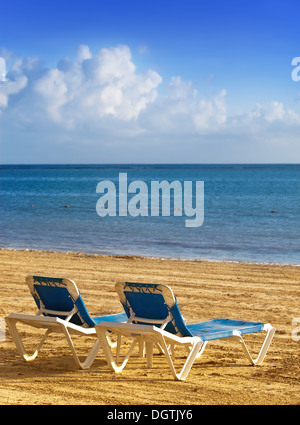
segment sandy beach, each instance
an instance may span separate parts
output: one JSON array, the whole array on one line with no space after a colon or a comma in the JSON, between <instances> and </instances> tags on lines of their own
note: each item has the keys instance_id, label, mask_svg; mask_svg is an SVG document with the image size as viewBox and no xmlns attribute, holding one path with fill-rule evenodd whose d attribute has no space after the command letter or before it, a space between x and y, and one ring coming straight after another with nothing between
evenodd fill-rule
<instances>
[{"instance_id":1,"label":"sandy beach","mask_svg":"<svg viewBox=\"0 0 300 425\"><path fill-rule=\"evenodd\" d=\"M122 374L115 374L109 370L101 351L89 370L78 370L63 337L59 335L49 336L37 360L28 364L18 355L7 328L5 337L0 343L0 404L90 404L123 405L139 404L148 405L208 405L279 405L300 403L300 343L292 340L293 319L300 316L299 302L300 290L300 266L220 262L172 260L125 256L107 256L37 251L23 251L0 249L0 317L2 321L5 316L13 312L32 314L36 313L36 307L25 283L26 274L30 274L70 278L75 281L91 314L97 316L106 313L122 312L122 308L114 289L115 282L122 281L151 282L171 285L183 314L189 323L223 317L271 323L277 330L263 365L252 367L243 354L239 344L229 339L211 342L207 347L202 357L196 361L186 381L178 382L173 379L165 359L156 354L152 370L147 368L145 359L136 357L131 360ZM253 354L257 353L265 334L258 334L244 337ZM39 331L24 326L25 343L28 347L38 340ZM83 356L92 345L91 338L82 338L74 340Z\"/></svg>"}]
</instances>

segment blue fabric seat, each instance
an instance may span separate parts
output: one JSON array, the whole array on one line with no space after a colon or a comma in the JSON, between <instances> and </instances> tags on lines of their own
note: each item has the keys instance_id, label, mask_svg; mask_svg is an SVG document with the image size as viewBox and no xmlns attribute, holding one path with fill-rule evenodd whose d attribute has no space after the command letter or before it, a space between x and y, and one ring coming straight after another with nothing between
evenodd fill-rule
<instances>
[{"instance_id":1,"label":"blue fabric seat","mask_svg":"<svg viewBox=\"0 0 300 425\"><path fill-rule=\"evenodd\" d=\"M207 341L234 336L235 330L242 334L247 334L262 331L264 327L264 323L220 318L193 324L186 325L178 306L176 298L170 288L163 285L127 282L122 286L123 298L122 305L128 317L130 316L130 311L140 319L134 321L140 324L144 323L153 324L151 318L165 321L169 314L172 317L166 325L164 329L169 332L182 336L197 336L203 341ZM140 318L147 319L146 323Z\"/></svg>"},{"instance_id":2,"label":"blue fabric seat","mask_svg":"<svg viewBox=\"0 0 300 425\"><path fill-rule=\"evenodd\" d=\"M28 284L31 293L39 309L42 309L43 316L58 317L64 319L69 313L73 309L77 310L70 319L70 322L80 326L88 327L92 327L104 320L119 322L123 322L127 320L127 316L126 313L122 313L95 317L91 317L86 307L80 292L74 282L68 279L37 276L28 276L26 280ZM66 312L66 314L54 314L50 311L55 311ZM43 311L44 310L48 310L47 312Z\"/></svg>"},{"instance_id":3,"label":"blue fabric seat","mask_svg":"<svg viewBox=\"0 0 300 425\"><path fill-rule=\"evenodd\" d=\"M207 341L214 340L222 338L230 337L234 335L234 331L237 331L241 334L246 334L258 332L262 331L264 327L264 323L258 322L241 321L237 320L227 319L214 319L212 320L193 324L189 324L186 326L191 335L200 337L202 341Z\"/></svg>"}]
</instances>

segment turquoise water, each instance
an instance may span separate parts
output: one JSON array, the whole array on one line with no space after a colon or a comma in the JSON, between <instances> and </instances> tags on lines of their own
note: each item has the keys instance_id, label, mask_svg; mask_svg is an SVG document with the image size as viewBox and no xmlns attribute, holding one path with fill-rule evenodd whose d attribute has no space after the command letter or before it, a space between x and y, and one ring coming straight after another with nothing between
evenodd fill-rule
<instances>
[{"instance_id":1,"label":"turquoise water","mask_svg":"<svg viewBox=\"0 0 300 425\"><path fill-rule=\"evenodd\" d=\"M134 255L219 260L300 264L300 165L35 165L31 166L1 165L0 170L0 211L1 217L0 246L4 248L54 250L106 254ZM119 173L127 173L128 183L139 179L149 185L152 180L204 181L204 222L201 227L191 228L185 227L186 216L149 217L99 217L96 211L96 203L101 195L96 193L97 184L103 180L113 181L117 186Z\"/></svg>"}]
</instances>

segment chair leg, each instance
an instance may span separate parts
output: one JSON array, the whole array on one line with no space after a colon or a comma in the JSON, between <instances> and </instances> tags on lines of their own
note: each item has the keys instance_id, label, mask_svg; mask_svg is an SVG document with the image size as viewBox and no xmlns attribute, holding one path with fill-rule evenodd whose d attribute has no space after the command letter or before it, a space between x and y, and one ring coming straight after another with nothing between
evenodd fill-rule
<instances>
[{"instance_id":1,"label":"chair leg","mask_svg":"<svg viewBox=\"0 0 300 425\"><path fill-rule=\"evenodd\" d=\"M153 342L145 342L146 350L147 366L148 368L152 368L153 364Z\"/></svg>"},{"instance_id":2,"label":"chair leg","mask_svg":"<svg viewBox=\"0 0 300 425\"><path fill-rule=\"evenodd\" d=\"M117 347L118 341L116 342L112 342L108 334L107 335L107 339L110 346L110 347L114 348Z\"/></svg>"},{"instance_id":3,"label":"chair leg","mask_svg":"<svg viewBox=\"0 0 300 425\"><path fill-rule=\"evenodd\" d=\"M25 349L24 345L22 341L16 325L17 321L16 319L6 318L6 322L9 329L18 352L26 361L33 361L37 356L40 350L48 335L52 332L52 328L48 328L39 343L34 353L30 355ZM90 352L86 358L84 362L80 362L76 352L70 335L66 327L67 326L62 325L62 330L65 335L70 348L74 358L75 362L80 368L85 369L89 368L94 360L101 346L100 342L97 338Z\"/></svg>"},{"instance_id":4,"label":"chair leg","mask_svg":"<svg viewBox=\"0 0 300 425\"><path fill-rule=\"evenodd\" d=\"M140 358L144 358L145 356L145 345L144 338L141 336L139 339L139 356Z\"/></svg>"},{"instance_id":5,"label":"chair leg","mask_svg":"<svg viewBox=\"0 0 300 425\"><path fill-rule=\"evenodd\" d=\"M97 335L101 344L101 346L107 362L111 370L112 370L117 373L121 372L125 367L130 357L132 352L136 345L140 343L140 338L138 337L134 338L134 339L121 365L119 366L115 360L112 353L111 349L107 340L106 333L105 329L97 329ZM119 354L117 349L117 357L119 360Z\"/></svg>"},{"instance_id":6,"label":"chair leg","mask_svg":"<svg viewBox=\"0 0 300 425\"><path fill-rule=\"evenodd\" d=\"M28 354L21 339L19 332L16 325L17 321L17 320L9 318L5 318L6 322L12 336L12 338L16 346L17 350L21 357L27 361L32 361L37 357L40 350L47 337L51 332L51 330L49 327L46 331L33 354Z\"/></svg>"},{"instance_id":7,"label":"chair leg","mask_svg":"<svg viewBox=\"0 0 300 425\"><path fill-rule=\"evenodd\" d=\"M155 345L157 348L159 352L159 354L164 354L163 350L160 344L159 343L155 343Z\"/></svg>"},{"instance_id":8,"label":"chair leg","mask_svg":"<svg viewBox=\"0 0 300 425\"><path fill-rule=\"evenodd\" d=\"M266 329L265 329L267 333L258 355L256 359L253 359L241 335L237 332L234 333L234 338L238 340L241 343L243 351L250 363L250 364L254 365L258 365L262 363L265 357L272 340L276 329L270 325L266 325Z\"/></svg>"},{"instance_id":9,"label":"chair leg","mask_svg":"<svg viewBox=\"0 0 300 425\"><path fill-rule=\"evenodd\" d=\"M188 375L193 364L195 360L195 359L199 357L199 353L201 355L206 345L206 343L197 338L191 348L188 355L186 360L180 372L178 373L177 373L172 360L171 355L163 338L162 339L161 344L163 348L167 361L170 367L172 373L175 379L184 381Z\"/></svg>"},{"instance_id":10,"label":"chair leg","mask_svg":"<svg viewBox=\"0 0 300 425\"><path fill-rule=\"evenodd\" d=\"M122 337L121 335L118 335L117 340L117 344L116 359L116 363L118 363L119 362L120 352L121 343ZM115 347L110 346L113 348Z\"/></svg>"}]
</instances>

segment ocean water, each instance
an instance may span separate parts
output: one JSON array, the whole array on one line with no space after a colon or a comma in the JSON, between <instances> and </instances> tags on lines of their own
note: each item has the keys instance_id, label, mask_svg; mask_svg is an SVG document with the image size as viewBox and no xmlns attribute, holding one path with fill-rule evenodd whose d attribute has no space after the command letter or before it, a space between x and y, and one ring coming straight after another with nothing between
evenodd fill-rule
<instances>
[{"instance_id":1,"label":"ocean water","mask_svg":"<svg viewBox=\"0 0 300 425\"><path fill-rule=\"evenodd\" d=\"M241 261L268 263L300 264L300 165L234 165L4 165L0 166L0 247L5 248L68 251L89 253L148 256L169 258ZM171 217L133 217L129 215L125 217L100 217L96 211L96 204L101 195L95 191L99 181L108 180L118 184L119 173L127 173L128 183L137 180L145 181L149 188L152 180L181 181L204 181L204 224L200 227L185 227L186 216L178 217L171 213Z\"/></svg>"}]
</instances>

